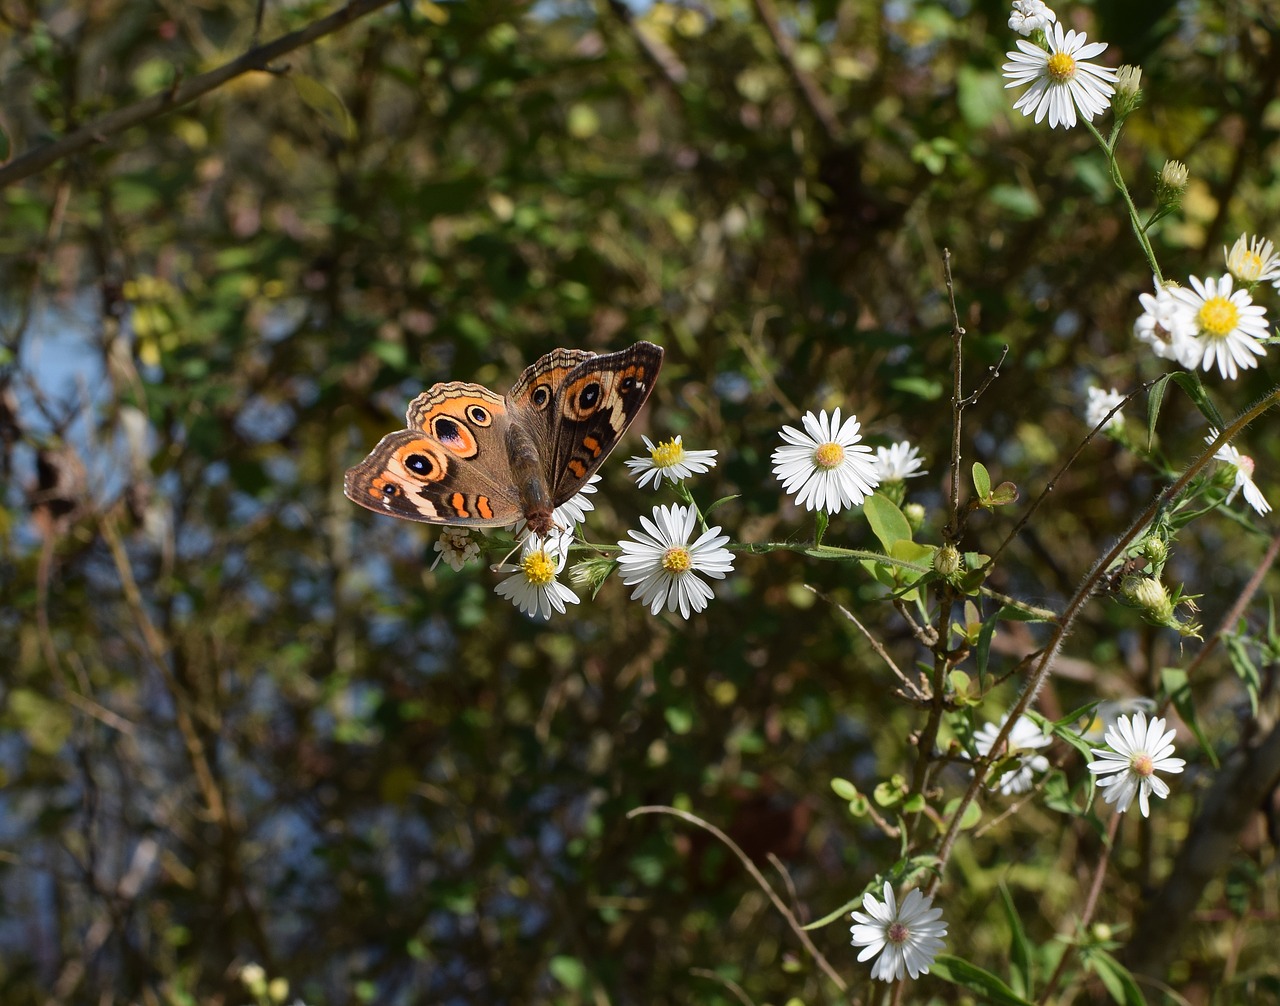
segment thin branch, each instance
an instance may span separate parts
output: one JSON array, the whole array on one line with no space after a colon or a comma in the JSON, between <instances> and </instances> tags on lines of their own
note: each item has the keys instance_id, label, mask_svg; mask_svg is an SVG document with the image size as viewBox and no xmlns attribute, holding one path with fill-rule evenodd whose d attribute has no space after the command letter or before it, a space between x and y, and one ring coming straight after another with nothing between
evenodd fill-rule
<instances>
[{"instance_id":1,"label":"thin branch","mask_svg":"<svg viewBox=\"0 0 1280 1006\"><path fill-rule=\"evenodd\" d=\"M862 633L875 651L914 698L922 700L928 698L914 682L910 681L897 665L877 638L849 611L845 607L810 585L804 584L805 588L835 608Z\"/></svg>"},{"instance_id":2,"label":"thin branch","mask_svg":"<svg viewBox=\"0 0 1280 1006\"><path fill-rule=\"evenodd\" d=\"M782 29L776 10L770 0L755 0L756 10L767 29L781 58L810 111L821 125L828 141L837 144L841 142L842 132L836 112L830 99L809 74L804 71L796 60L793 41Z\"/></svg>"},{"instance_id":3,"label":"thin branch","mask_svg":"<svg viewBox=\"0 0 1280 1006\"><path fill-rule=\"evenodd\" d=\"M64 158L105 142L110 137L148 120L187 104L244 73L267 70L271 62L288 53L345 27L359 18L390 4L394 0L352 0L345 7L301 29L254 48L229 63L107 114L53 142L28 152L0 168L0 189L35 174Z\"/></svg>"},{"instance_id":4,"label":"thin branch","mask_svg":"<svg viewBox=\"0 0 1280 1006\"><path fill-rule=\"evenodd\" d=\"M842 993L848 990L845 981L813 943L809 935L801 926L788 906L778 895L754 863L732 839L720 829L695 815L669 806L651 805L634 808L626 814L628 820L643 814L664 814L677 817L707 831L723 843L739 860L747 871L769 898L818 965Z\"/></svg>"}]
</instances>

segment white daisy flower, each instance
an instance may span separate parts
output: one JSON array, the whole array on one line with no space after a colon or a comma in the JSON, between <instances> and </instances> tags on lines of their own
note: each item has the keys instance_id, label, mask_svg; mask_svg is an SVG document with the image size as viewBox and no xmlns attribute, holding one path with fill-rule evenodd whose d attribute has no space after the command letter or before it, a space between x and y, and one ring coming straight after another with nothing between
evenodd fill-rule
<instances>
[{"instance_id":1,"label":"white daisy flower","mask_svg":"<svg viewBox=\"0 0 1280 1006\"><path fill-rule=\"evenodd\" d=\"M919 456L919 449L906 441L894 443L891 447L877 447L875 464L878 477L880 483L903 480L928 474L928 471L919 471L924 461Z\"/></svg>"},{"instance_id":2,"label":"white daisy flower","mask_svg":"<svg viewBox=\"0 0 1280 1006\"><path fill-rule=\"evenodd\" d=\"M1229 505L1242 490L1247 501L1260 516L1271 511L1271 506L1253 480L1255 465L1254 458L1241 454L1232 444L1225 444L1215 452L1214 458L1235 468L1234 484L1224 502ZM1220 432L1211 427L1209 435L1204 439L1207 444L1216 440Z\"/></svg>"},{"instance_id":3,"label":"white daisy flower","mask_svg":"<svg viewBox=\"0 0 1280 1006\"><path fill-rule=\"evenodd\" d=\"M1040 0L1013 0L1011 13L1008 22L1009 28L1024 36L1030 36L1035 30L1046 30L1050 24L1056 21L1056 13Z\"/></svg>"},{"instance_id":4,"label":"white daisy flower","mask_svg":"<svg viewBox=\"0 0 1280 1006\"><path fill-rule=\"evenodd\" d=\"M634 457L625 461L625 465L637 476L637 485L643 489L650 481L655 489L660 485L664 475L671 482L681 481L693 474L702 474L716 465L717 450L685 450L682 445L682 438L678 436L656 445L643 435L643 440L649 452L649 457Z\"/></svg>"},{"instance_id":5,"label":"white daisy flower","mask_svg":"<svg viewBox=\"0 0 1280 1006\"><path fill-rule=\"evenodd\" d=\"M1273 244L1269 239L1241 234L1230 250L1223 248L1228 272L1243 284L1251 285L1260 282L1275 282L1280 280L1280 257L1275 253Z\"/></svg>"},{"instance_id":6,"label":"white daisy flower","mask_svg":"<svg viewBox=\"0 0 1280 1006\"><path fill-rule=\"evenodd\" d=\"M1052 738L1045 735L1030 717L1023 715L1016 722L1003 747L1002 756L1013 756L1017 758L1019 766L1002 774L998 784L999 791L1004 795L1014 795L1027 792L1032 788L1034 775L1048 771L1049 762L1046 756L1028 753L1052 744ZM974 736L974 744L979 756L986 757L991 754L993 745L1008 717L997 723L989 722Z\"/></svg>"},{"instance_id":7,"label":"white daisy flower","mask_svg":"<svg viewBox=\"0 0 1280 1006\"><path fill-rule=\"evenodd\" d=\"M1092 718L1081 731L1082 738L1089 743L1101 743L1105 734L1118 720L1122 716L1141 711L1149 713L1156 708L1156 701L1146 697L1132 697L1126 699L1101 701L1096 707Z\"/></svg>"},{"instance_id":8,"label":"white daisy flower","mask_svg":"<svg viewBox=\"0 0 1280 1006\"><path fill-rule=\"evenodd\" d=\"M1163 799L1171 792L1168 786L1155 772L1181 773L1186 763L1183 759L1170 757L1175 748L1171 741L1175 734L1173 728L1165 732L1166 720L1157 716L1148 723L1145 713L1140 711L1131 718L1122 716L1106 731L1105 742L1109 748L1090 750L1099 758L1088 765L1088 770L1098 776L1098 787L1105 790L1104 798L1107 803L1115 803L1120 814L1126 812L1136 794L1143 817L1149 817L1149 798L1152 794Z\"/></svg>"},{"instance_id":9,"label":"white daisy flower","mask_svg":"<svg viewBox=\"0 0 1280 1006\"><path fill-rule=\"evenodd\" d=\"M1178 288L1171 291L1173 298L1192 311L1197 327L1197 338L1204 350L1200 366L1206 371L1210 370L1216 361L1222 378L1235 379L1239 368L1249 369L1257 366L1257 358L1266 354L1262 343L1270 336L1264 308L1253 304L1249 294L1243 290L1233 291L1232 277L1228 274L1217 280L1210 278L1202 281L1193 276L1189 278L1192 289Z\"/></svg>"},{"instance_id":10,"label":"white daisy flower","mask_svg":"<svg viewBox=\"0 0 1280 1006\"><path fill-rule=\"evenodd\" d=\"M858 956L859 962L881 955L872 968L872 978L891 982L903 978L904 972L914 979L927 972L942 948L947 929L945 923L939 922L943 911L931 907L933 898L923 896L917 888L909 892L899 908L891 885L886 881L883 888L884 898L883 903L868 892L863 899L864 912L851 912L855 925L851 926L852 945L865 947Z\"/></svg>"},{"instance_id":11,"label":"white daisy flower","mask_svg":"<svg viewBox=\"0 0 1280 1006\"><path fill-rule=\"evenodd\" d=\"M732 569L734 560L732 553L723 547L730 537L720 534L721 527L712 527L690 544L689 539L694 531L697 516L694 508L676 505L654 507L652 521L641 516L644 533L633 530L627 532L634 541L619 541L621 552L618 560L624 584L636 587L630 597L648 605L654 615L659 614L664 605L671 611L679 610L682 617L687 619L691 612L701 612L713 596L712 590L697 574L723 579Z\"/></svg>"},{"instance_id":12,"label":"white daisy flower","mask_svg":"<svg viewBox=\"0 0 1280 1006\"><path fill-rule=\"evenodd\" d=\"M568 536L554 535L544 539L531 534L522 545L519 564L499 566L498 571L512 574L495 586L495 593L508 599L527 615L549 619L552 611L564 614L567 604L579 604L579 599L569 588L558 581L557 576L564 566L567 558Z\"/></svg>"},{"instance_id":13,"label":"white daisy flower","mask_svg":"<svg viewBox=\"0 0 1280 1006\"><path fill-rule=\"evenodd\" d=\"M1179 365L1192 369L1198 368L1203 357L1204 347L1197 337L1198 327L1194 311L1172 294L1176 287L1157 284L1155 295L1143 293L1138 296L1144 311L1134 324L1134 333L1137 338L1151 347L1157 357L1176 361Z\"/></svg>"},{"instance_id":14,"label":"white daisy flower","mask_svg":"<svg viewBox=\"0 0 1280 1006\"><path fill-rule=\"evenodd\" d=\"M1085 33L1071 30L1064 33L1061 23L1055 23L1045 29L1048 52L1023 38L1016 41L1019 52L1005 53L1009 61L1001 67L1009 81L1004 87L1009 88L1029 83L1033 85L1014 103L1014 109L1035 117L1038 124L1047 114L1050 126L1075 127L1077 110L1089 121L1108 108L1110 96L1114 93L1115 69L1087 62L1107 49L1107 43L1088 43Z\"/></svg>"},{"instance_id":15,"label":"white daisy flower","mask_svg":"<svg viewBox=\"0 0 1280 1006\"><path fill-rule=\"evenodd\" d=\"M1119 393L1114 387L1107 392L1095 386L1090 386L1087 390L1087 401L1085 405L1085 424L1091 429L1096 428L1110 411L1123 402L1125 396ZM1123 424L1123 414L1117 411L1108 421L1105 429L1120 428Z\"/></svg>"},{"instance_id":16,"label":"white daisy flower","mask_svg":"<svg viewBox=\"0 0 1280 1006\"><path fill-rule=\"evenodd\" d=\"M438 554L430 567L433 571L442 559L455 571L460 571L468 561L478 558L481 550L479 544L471 539L468 530L464 528L446 527L441 530L440 537L434 544L434 549Z\"/></svg>"},{"instance_id":17,"label":"white daisy flower","mask_svg":"<svg viewBox=\"0 0 1280 1006\"><path fill-rule=\"evenodd\" d=\"M795 503L809 510L820 509L832 514L860 504L874 491L880 480L870 447L860 443L859 424L854 415L842 424L838 407L829 420L825 409L816 417L811 410L803 418L804 432L785 425L780 433L787 446L776 448L772 456L775 476L782 481L786 492L796 495Z\"/></svg>"}]
</instances>

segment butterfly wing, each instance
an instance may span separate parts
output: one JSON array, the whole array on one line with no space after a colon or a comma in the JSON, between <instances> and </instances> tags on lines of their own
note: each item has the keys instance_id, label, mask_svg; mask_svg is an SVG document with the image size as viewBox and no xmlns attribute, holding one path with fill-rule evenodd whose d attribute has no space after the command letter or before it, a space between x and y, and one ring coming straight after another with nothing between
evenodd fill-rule
<instances>
[{"instance_id":1,"label":"butterfly wing","mask_svg":"<svg viewBox=\"0 0 1280 1006\"><path fill-rule=\"evenodd\" d=\"M545 404L549 448L542 455L546 480L554 505L559 506L579 491L609 455L652 393L663 358L663 348L651 343L641 342L616 353L583 357L561 371L552 371L559 379ZM537 409L537 389L543 385L535 383L529 405Z\"/></svg>"},{"instance_id":2,"label":"butterfly wing","mask_svg":"<svg viewBox=\"0 0 1280 1006\"><path fill-rule=\"evenodd\" d=\"M364 460L347 471L344 481L344 494L354 502L376 512L427 523L483 527L511 524L523 515L510 467L505 437L511 419L503 399L482 386L460 382L438 384L416 397L409 405L406 417L409 428L385 435Z\"/></svg>"}]
</instances>

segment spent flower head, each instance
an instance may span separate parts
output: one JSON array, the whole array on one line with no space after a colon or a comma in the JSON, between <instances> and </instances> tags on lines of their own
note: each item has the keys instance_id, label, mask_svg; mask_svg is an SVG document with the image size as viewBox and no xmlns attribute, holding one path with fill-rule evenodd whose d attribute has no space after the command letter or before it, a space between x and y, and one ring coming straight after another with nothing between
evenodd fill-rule
<instances>
[{"instance_id":1,"label":"spent flower head","mask_svg":"<svg viewBox=\"0 0 1280 1006\"><path fill-rule=\"evenodd\" d=\"M816 415L810 410L803 418L804 431L785 425L780 433L786 445L775 449L772 458L774 475L781 481L787 494L796 494L795 502L809 510L820 509L831 515L860 504L879 485L876 462L869 447L862 443L856 416L851 416L842 424L838 407L829 418L825 410Z\"/></svg>"},{"instance_id":2,"label":"spent flower head","mask_svg":"<svg viewBox=\"0 0 1280 1006\"><path fill-rule=\"evenodd\" d=\"M651 481L654 488L659 487L664 476L671 482L681 481L693 474L701 474L716 465L717 450L687 450L682 446L682 437L678 435L669 440L656 445L646 436L641 437L650 453L648 457L634 457L625 461L625 465L637 476L637 485L643 488Z\"/></svg>"},{"instance_id":3,"label":"spent flower head","mask_svg":"<svg viewBox=\"0 0 1280 1006\"><path fill-rule=\"evenodd\" d=\"M1056 13L1041 0L1013 0L1011 13L1008 20L1009 28L1024 36L1031 36L1036 30L1045 31L1056 19Z\"/></svg>"},{"instance_id":4,"label":"spent flower head","mask_svg":"<svg viewBox=\"0 0 1280 1006\"><path fill-rule=\"evenodd\" d=\"M481 551L479 544L471 539L469 531L465 528L446 527L441 530L439 539L434 543L434 550L438 553L430 568L434 569L442 559L455 571L460 571L466 563L478 557Z\"/></svg>"},{"instance_id":5,"label":"spent flower head","mask_svg":"<svg viewBox=\"0 0 1280 1006\"><path fill-rule=\"evenodd\" d=\"M655 506L652 520L641 516L643 532L632 530L627 532L633 540L617 542L622 553L617 559L624 584L635 587L631 597L649 605L653 614L659 614L664 605L671 611L679 610L682 617L687 619L691 612L702 611L714 594L698 574L722 580L733 567L734 555L724 547L730 536L720 534L720 527L711 527L690 543L698 515L692 506Z\"/></svg>"},{"instance_id":6,"label":"spent flower head","mask_svg":"<svg viewBox=\"0 0 1280 1006\"><path fill-rule=\"evenodd\" d=\"M545 539L531 533L523 543L519 563L499 566L498 571L512 574L495 585L495 593L508 599L527 615L549 619L552 612L564 613L567 605L579 603L578 595L556 579L566 562L570 535L553 533Z\"/></svg>"},{"instance_id":7,"label":"spent flower head","mask_svg":"<svg viewBox=\"0 0 1280 1006\"><path fill-rule=\"evenodd\" d=\"M1018 51L1005 53L1009 61L1002 68L1008 81L1006 88L1031 85L1015 102L1014 109L1035 117L1037 124L1048 117L1050 127L1075 127L1078 113L1090 121L1107 109L1116 76L1114 69L1087 61L1106 50L1107 43L1088 43L1085 33L1071 30L1064 33L1061 23L1055 23L1045 30L1047 51L1024 39L1017 40Z\"/></svg>"},{"instance_id":8,"label":"spent flower head","mask_svg":"<svg viewBox=\"0 0 1280 1006\"><path fill-rule=\"evenodd\" d=\"M1238 449L1228 443L1219 448L1214 455L1215 459L1235 468L1233 484L1224 502L1229 505L1241 491L1246 501L1260 516L1270 512L1271 506L1253 480L1255 465L1254 459L1250 456L1242 454ZM1210 445L1219 436L1219 431L1211 427L1204 441Z\"/></svg>"},{"instance_id":9,"label":"spent flower head","mask_svg":"<svg viewBox=\"0 0 1280 1006\"><path fill-rule=\"evenodd\" d=\"M1198 365L1208 372L1216 363L1222 378L1235 379L1240 369L1256 368L1259 358L1265 355L1264 343L1270 334L1264 308L1253 304L1246 290L1233 290L1232 276L1228 274L1218 279L1189 277L1191 288L1178 288L1171 291L1172 297L1192 314L1197 328L1197 340L1204 352Z\"/></svg>"},{"instance_id":10,"label":"spent flower head","mask_svg":"<svg viewBox=\"0 0 1280 1006\"><path fill-rule=\"evenodd\" d=\"M1097 786L1104 790L1104 801L1116 804L1118 813L1125 813L1136 795L1143 818L1149 817L1149 799L1152 794L1162 799L1169 795L1169 787L1156 773L1181 773L1186 763L1183 759L1170 757L1175 749L1172 740L1176 733L1172 728L1165 732L1166 720L1157 716L1148 723L1146 713L1139 711L1131 717L1121 715L1105 734L1106 749L1091 748L1097 759L1088 765L1088 770L1098 777Z\"/></svg>"},{"instance_id":11,"label":"spent flower head","mask_svg":"<svg viewBox=\"0 0 1280 1006\"><path fill-rule=\"evenodd\" d=\"M879 956L872 968L872 978L892 982L908 974L914 979L921 974L927 974L942 947L947 928L941 920L942 910L932 907L932 897L924 897L918 889L910 890L899 907L891 884L886 881L883 887L883 902L868 892L863 899L864 912L852 911L851 943L863 947L857 959L863 961Z\"/></svg>"}]
</instances>

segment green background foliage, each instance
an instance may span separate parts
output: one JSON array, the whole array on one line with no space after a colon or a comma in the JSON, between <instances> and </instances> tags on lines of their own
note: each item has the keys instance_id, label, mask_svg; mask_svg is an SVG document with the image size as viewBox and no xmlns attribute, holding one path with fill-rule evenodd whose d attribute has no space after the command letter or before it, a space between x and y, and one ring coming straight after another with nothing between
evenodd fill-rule
<instances>
[{"instance_id":1,"label":"green background foliage","mask_svg":"<svg viewBox=\"0 0 1280 1006\"><path fill-rule=\"evenodd\" d=\"M1085 433L1078 406L1090 381L1127 390L1164 370L1130 335L1148 275L1092 140L1015 116L998 69L1013 41L1004 4L821 2L622 5L490 2L395 5L0 192L0 653L0 997L6 1002L242 1002L238 966L256 960L308 1002L739 1002L839 1000L764 896L722 846L672 818L626 816L642 804L685 807L728 831L811 921L855 898L901 851L827 785L836 776L869 793L905 762L918 715L861 634L803 583L857 612L906 669L924 653L861 568L784 553L746 556L699 617L652 617L614 580L566 616L533 623L495 595L486 569L432 569L434 531L364 512L342 498L342 472L392 427L416 391L442 379L476 380L503 391L535 356L559 345L609 351L646 338L667 347L663 379L636 431L721 451L719 467L692 484L737 541L805 540L811 523L783 500L768 465L779 427L811 407L856 411L872 444L910 438L930 460L931 475L910 485L930 514L918 540L939 541L949 476L952 321L942 262L950 249L970 390L1000 361L999 376L966 415L964 454L1033 497ZM1154 238L1168 276L1220 272L1218 248L1240 232L1277 233L1277 24L1268 4L1077 4L1059 16L1111 44L1106 61L1142 63L1147 103L1130 121L1121 159L1142 205L1166 156L1191 166L1192 189ZM15 154L236 57L255 41L253 3L40 4L0 3L0 124ZM1048 974L1101 843L1098 832L1029 801L958 851L943 888L950 951L1010 979L1002 883ZM1110 442L1095 441L997 568L989 585L1038 605L1059 606L1091 562L1162 485L1163 473ZM1249 995L1274 967L1275 924L1255 917L1275 892L1272 848L1256 827L1201 906L1216 928L1182 946L1167 980L1193 997ZM1178 638L1101 599L1089 608L1039 706L1050 717L1097 698L1155 694L1163 667L1181 663ZM1177 555L1178 572L1214 627L1262 552L1238 521L1199 524ZM1100 917L1122 928L1181 840L1177 829L1128 820ZM1242 686L1221 654L1192 681L1202 727L1224 753L1240 739ZM613 542L655 501L628 480L619 458L640 448L635 430L605 471L589 535ZM1173 395L1162 413L1158 454L1175 471L1202 443L1204 420ZM840 921L812 937L856 988L865 976ZM1264 420L1244 444L1273 500L1280 449ZM990 661L999 674L1034 644L1036 628L1001 622ZM990 553L1011 527L1017 506L972 521L965 549ZM261 40L309 23L329 7L267 4ZM1218 389L1230 416L1270 385L1266 366ZM833 519L827 542L875 549L867 522L857 512ZM1191 814L1196 771L1178 778L1170 806ZM1081 762L1064 744L1054 757L1078 784ZM953 1002L958 992L934 979L917 994ZM939 777L950 792L968 779L958 765ZM992 716L1016 691L1013 679L992 697ZM1257 656L1269 689L1274 652ZM1009 803L991 796L984 825Z\"/></svg>"}]
</instances>

